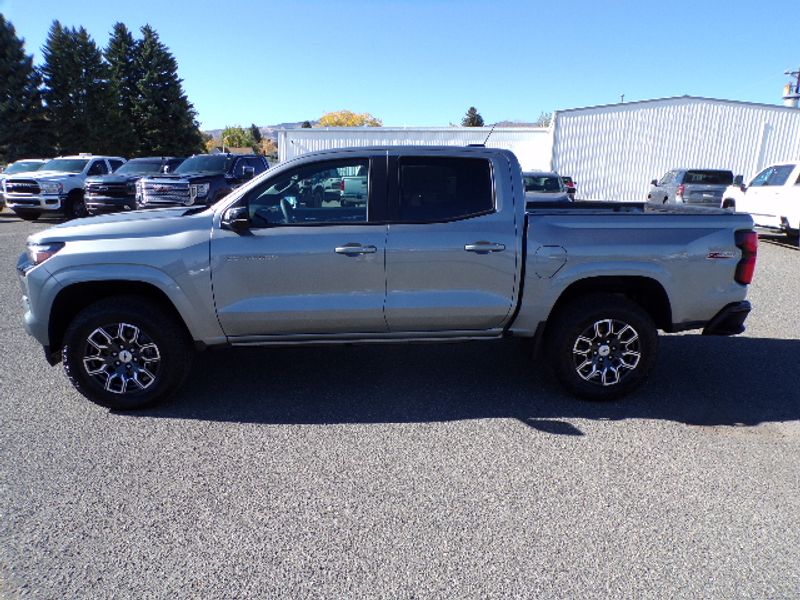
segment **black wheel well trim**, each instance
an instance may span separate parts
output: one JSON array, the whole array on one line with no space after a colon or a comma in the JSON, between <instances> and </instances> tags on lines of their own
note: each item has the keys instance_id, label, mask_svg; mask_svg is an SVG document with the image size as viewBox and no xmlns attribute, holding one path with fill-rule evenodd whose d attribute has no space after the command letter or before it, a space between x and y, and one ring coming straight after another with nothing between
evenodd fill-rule
<instances>
[{"instance_id":1,"label":"black wheel well trim","mask_svg":"<svg viewBox=\"0 0 800 600\"><path fill-rule=\"evenodd\" d=\"M63 344L63 337L69 324L82 309L99 300L117 296L139 296L154 301L163 307L166 312L180 323L186 332L188 338L193 339L182 316L168 295L154 284L142 281L120 280L97 280L75 283L68 286L58 292L51 306L48 327L49 352L55 354L61 351Z\"/></svg>"},{"instance_id":2,"label":"black wheel well trim","mask_svg":"<svg viewBox=\"0 0 800 600\"><path fill-rule=\"evenodd\" d=\"M581 279L570 284L561 294L551 309L548 322L552 321L554 315L564 306L579 298L592 294L606 294L623 296L638 305L648 313L658 329L669 331L673 329L671 306L668 294L660 282L653 278L642 276L624 275L626 276L600 276Z\"/></svg>"}]
</instances>

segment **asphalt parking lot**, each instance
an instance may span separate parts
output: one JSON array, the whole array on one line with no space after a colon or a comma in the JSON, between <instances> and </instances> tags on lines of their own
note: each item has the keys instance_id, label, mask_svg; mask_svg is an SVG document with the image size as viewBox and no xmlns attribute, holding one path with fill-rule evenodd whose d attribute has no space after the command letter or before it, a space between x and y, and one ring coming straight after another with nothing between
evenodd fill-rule
<instances>
[{"instance_id":1,"label":"asphalt parking lot","mask_svg":"<svg viewBox=\"0 0 800 600\"><path fill-rule=\"evenodd\" d=\"M38 345L24 333L14 264L28 234L49 224L21 222L5 210L0 221L0 598L797 598L800 594L800 250L774 235L762 239L747 333L734 338L706 338L693 334L662 336L659 364L646 387L625 401L593 405L570 398L513 343L220 351L199 355L188 385L169 403L136 413L114 413L91 404L72 390L59 367L49 368Z\"/></svg>"}]
</instances>

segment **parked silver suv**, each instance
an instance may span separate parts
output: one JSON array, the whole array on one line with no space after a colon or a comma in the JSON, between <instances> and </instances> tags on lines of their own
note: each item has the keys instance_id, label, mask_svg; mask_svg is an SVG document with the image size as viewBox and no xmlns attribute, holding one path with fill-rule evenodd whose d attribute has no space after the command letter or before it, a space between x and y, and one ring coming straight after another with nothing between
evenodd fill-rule
<instances>
[{"instance_id":1,"label":"parked silver suv","mask_svg":"<svg viewBox=\"0 0 800 600\"><path fill-rule=\"evenodd\" d=\"M647 197L648 202L663 204L671 203L688 204L702 204L719 206L725 189L733 182L733 172L725 170L697 169L674 169L669 171L658 180L651 180L652 187Z\"/></svg>"}]
</instances>

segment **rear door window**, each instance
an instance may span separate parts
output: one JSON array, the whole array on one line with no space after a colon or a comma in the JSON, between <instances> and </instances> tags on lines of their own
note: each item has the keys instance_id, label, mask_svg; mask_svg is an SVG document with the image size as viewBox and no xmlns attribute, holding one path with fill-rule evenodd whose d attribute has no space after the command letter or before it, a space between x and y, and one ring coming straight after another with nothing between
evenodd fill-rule
<instances>
[{"instance_id":1,"label":"rear door window","mask_svg":"<svg viewBox=\"0 0 800 600\"><path fill-rule=\"evenodd\" d=\"M404 223L425 223L449 221L490 213L494 210L494 199L490 161L485 159L430 157L403 157L398 160L399 178L397 220Z\"/></svg>"}]
</instances>

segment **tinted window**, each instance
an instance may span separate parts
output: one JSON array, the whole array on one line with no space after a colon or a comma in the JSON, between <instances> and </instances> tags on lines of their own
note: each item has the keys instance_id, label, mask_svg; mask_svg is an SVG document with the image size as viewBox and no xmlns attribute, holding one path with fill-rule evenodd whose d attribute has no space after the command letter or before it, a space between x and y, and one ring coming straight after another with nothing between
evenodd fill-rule
<instances>
[{"instance_id":1,"label":"tinted window","mask_svg":"<svg viewBox=\"0 0 800 600\"><path fill-rule=\"evenodd\" d=\"M784 185L788 179L794 168L794 165L781 165L773 168L766 184L764 185L773 186Z\"/></svg>"},{"instance_id":2,"label":"tinted window","mask_svg":"<svg viewBox=\"0 0 800 600\"><path fill-rule=\"evenodd\" d=\"M198 155L187 159L176 169L175 173L207 172L212 173L222 173L226 172L231 163L236 158L223 155Z\"/></svg>"},{"instance_id":3,"label":"tinted window","mask_svg":"<svg viewBox=\"0 0 800 600\"><path fill-rule=\"evenodd\" d=\"M305 225L366 222L369 185L369 159L352 159L354 160L317 163L289 171L268 179L261 185L248 194L246 201L252 226L261 227L272 225Z\"/></svg>"},{"instance_id":4,"label":"tinted window","mask_svg":"<svg viewBox=\"0 0 800 600\"><path fill-rule=\"evenodd\" d=\"M103 175L108 173L108 169L104 161L99 160L92 163L87 174L91 176L92 175Z\"/></svg>"},{"instance_id":5,"label":"tinted window","mask_svg":"<svg viewBox=\"0 0 800 600\"><path fill-rule=\"evenodd\" d=\"M682 182L686 184L727 185L731 185L733 181L733 173L729 171L699 170L687 171Z\"/></svg>"},{"instance_id":6,"label":"tinted window","mask_svg":"<svg viewBox=\"0 0 800 600\"><path fill-rule=\"evenodd\" d=\"M558 192L563 191L563 187L559 177L548 175L523 175L524 185L525 192Z\"/></svg>"},{"instance_id":7,"label":"tinted window","mask_svg":"<svg viewBox=\"0 0 800 600\"><path fill-rule=\"evenodd\" d=\"M420 223L452 220L493 211L494 203L490 162L484 159L464 158L413 157L399 159L399 219L404 222L415 222Z\"/></svg>"},{"instance_id":8,"label":"tinted window","mask_svg":"<svg viewBox=\"0 0 800 600\"><path fill-rule=\"evenodd\" d=\"M124 164L121 160L110 159L109 161L110 165L112 171L115 171Z\"/></svg>"},{"instance_id":9,"label":"tinted window","mask_svg":"<svg viewBox=\"0 0 800 600\"><path fill-rule=\"evenodd\" d=\"M161 159L134 159L124 164L115 171L115 173L122 174L126 173L131 174L156 174L160 172L162 164Z\"/></svg>"}]
</instances>

